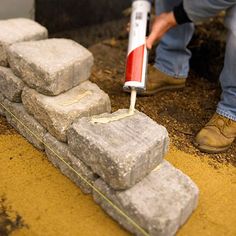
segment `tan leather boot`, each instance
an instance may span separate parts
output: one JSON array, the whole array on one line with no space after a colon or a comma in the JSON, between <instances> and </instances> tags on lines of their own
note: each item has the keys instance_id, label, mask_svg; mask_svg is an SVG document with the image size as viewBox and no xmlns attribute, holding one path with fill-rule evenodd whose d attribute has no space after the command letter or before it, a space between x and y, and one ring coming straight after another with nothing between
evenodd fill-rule
<instances>
[{"instance_id":1,"label":"tan leather boot","mask_svg":"<svg viewBox=\"0 0 236 236\"><path fill-rule=\"evenodd\" d=\"M211 120L207 123L205 127L198 133L195 139L194 144L198 149L204 152L211 153L218 153L226 151L231 145L233 142L236 136L236 121L231 120L216 113L215 113Z\"/></svg>"},{"instance_id":2,"label":"tan leather boot","mask_svg":"<svg viewBox=\"0 0 236 236\"><path fill-rule=\"evenodd\" d=\"M160 71L154 67L153 66L149 66L148 69L148 78L147 82L146 91L141 92L140 95L147 96L152 95L164 90L170 90L184 88L185 86L186 79L184 78L176 78L172 76L170 76Z\"/></svg>"}]
</instances>

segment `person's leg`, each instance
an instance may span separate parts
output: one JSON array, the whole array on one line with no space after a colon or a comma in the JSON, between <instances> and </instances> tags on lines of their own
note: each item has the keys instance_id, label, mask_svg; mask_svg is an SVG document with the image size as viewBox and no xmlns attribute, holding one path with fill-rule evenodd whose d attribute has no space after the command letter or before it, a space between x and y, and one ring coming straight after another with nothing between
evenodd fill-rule
<instances>
[{"instance_id":1,"label":"person's leg","mask_svg":"<svg viewBox=\"0 0 236 236\"><path fill-rule=\"evenodd\" d=\"M194 30L194 25L191 23L187 23L182 25L177 26L166 33L166 34L161 40L159 44L156 49L156 55L155 62L154 66L162 72L166 73L168 75L173 76L179 78L185 78L188 76L189 68L189 60L191 56L191 52L187 49L187 45L188 45L192 37ZM156 0L155 5L157 15L162 14L160 13L167 12L173 10L173 7L179 4L182 0Z\"/></svg>"},{"instance_id":2,"label":"person's leg","mask_svg":"<svg viewBox=\"0 0 236 236\"><path fill-rule=\"evenodd\" d=\"M217 113L228 118L233 120L236 121L236 5L234 8L230 9L226 16L226 25L229 29L226 47L225 59L224 63L224 67L221 73L220 77L220 81L222 89L221 101L219 103L217 107Z\"/></svg>"},{"instance_id":3,"label":"person's leg","mask_svg":"<svg viewBox=\"0 0 236 236\"><path fill-rule=\"evenodd\" d=\"M152 95L158 92L165 90L179 89L185 87L186 78L187 78L189 70L189 60L191 56L191 52L186 48L191 39L194 31L194 25L191 23L187 23L182 25L177 26L168 31L159 43L156 49L156 53L155 62L153 67L149 67L148 78L146 90L141 93L145 96ZM174 7L178 5L182 0L155 0L156 15L166 12L172 11Z\"/></svg>"},{"instance_id":4,"label":"person's leg","mask_svg":"<svg viewBox=\"0 0 236 236\"><path fill-rule=\"evenodd\" d=\"M229 32L227 43L225 58L224 67L220 77L220 81L222 89L221 100L218 104L217 109L217 113L228 118L233 120L236 121L236 36L231 32Z\"/></svg>"},{"instance_id":5,"label":"person's leg","mask_svg":"<svg viewBox=\"0 0 236 236\"><path fill-rule=\"evenodd\" d=\"M226 26L228 29L228 35L226 47L224 66L220 76L220 80L222 89L222 93L220 102L218 104L216 113L213 117L208 123L197 135L194 142L195 146L199 148L202 152L203 151L211 153L215 153L222 152L228 149L233 142L236 137L236 22L236 6L227 11L226 20Z\"/></svg>"}]
</instances>

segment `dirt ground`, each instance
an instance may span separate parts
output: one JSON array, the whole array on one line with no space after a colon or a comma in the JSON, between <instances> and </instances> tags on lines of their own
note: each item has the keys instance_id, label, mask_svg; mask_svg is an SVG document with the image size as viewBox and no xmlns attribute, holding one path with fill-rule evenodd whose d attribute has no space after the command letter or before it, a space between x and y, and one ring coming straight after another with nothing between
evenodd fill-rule
<instances>
[{"instance_id":1,"label":"dirt ground","mask_svg":"<svg viewBox=\"0 0 236 236\"><path fill-rule=\"evenodd\" d=\"M193 147L192 141L197 131L207 122L214 112L220 95L220 89L217 79L223 63L224 40L225 36L221 23L221 18L215 21L198 27L190 46L194 54L191 63L192 67L186 88L181 91L164 92L151 97L138 97L137 109L145 113L168 129L171 140L171 147L166 159L193 179L200 188L199 206L187 223L180 230L178 235L212 235L216 236L225 235L230 236L236 235L236 206L235 202L236 196L236 143L224 154L210 155L203 154ZM9 126L4 118L0 118L0 235L87 235L130 235L103 212L92 200L91 196L84 196L80 190L49 163L44 154L38 151ZM125 20L109 23L102 26L61 33L53 36L68 37L84 44L95 54L95 64L91 79L109 94L112 104L112 111L129 106L129 96L122 92L122 81L124 74L126 50L127 46L127 34L122 30ZM153 54L149 61L153 63Z\"/></svg>"}]
</instances>

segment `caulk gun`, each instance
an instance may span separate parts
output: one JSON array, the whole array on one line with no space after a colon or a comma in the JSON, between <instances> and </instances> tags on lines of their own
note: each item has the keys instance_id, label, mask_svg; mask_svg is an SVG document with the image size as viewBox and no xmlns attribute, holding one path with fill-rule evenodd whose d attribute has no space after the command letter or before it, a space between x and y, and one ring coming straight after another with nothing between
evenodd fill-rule
<instances>
[{"instance_id":1,"label":"caulk gun","mask_svg":"<svg viewBox=\"0 0 236 236\"><path fill-rule=\"evenodd\" d=\"M149 0L134 0L132 6L132 10L130 28L129 39L127 60L126 67L126 78L124 86L124 91L131 91L131 104L130 108L134 110L136 98L137 91L141 91L146 89L146 79L148 60L148 51L146 47L146 38L149 33L150 22L151 8L151 4Z\"/></svg>"}]
</instances>

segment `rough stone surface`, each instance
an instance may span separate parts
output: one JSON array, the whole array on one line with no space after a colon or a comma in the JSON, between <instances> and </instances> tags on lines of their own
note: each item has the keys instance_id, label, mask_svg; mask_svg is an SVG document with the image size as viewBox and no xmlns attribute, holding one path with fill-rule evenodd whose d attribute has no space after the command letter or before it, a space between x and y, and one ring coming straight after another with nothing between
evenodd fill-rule
<instances>
[{"instance_id":1,"label":"rough stone surface","mask_svg":"<svg viewBox=\"0 0 236 236\"><path fill-rule=\"evenodd\" d=\"M111 109L110 100L107 94L102 91L97 85L88 81L86 81L78 86L64 93L54 97L43 95L32 89L25 88L22 94L22 100L25 107L27 111L31 114L55 137L59 140L63 142L67 142L66 131L75 119L77 118L110 112Z\"/></svg>"},{"instance_id":2,"label":"rough stone surface","mask_svg":"<svg viewBox=\"0 0 236 236\"><path fill-rule=\"evenodd\" d=\"M6 51L8 46L14 43L24 41L28 41L45 39L48 37L48 33L46 28L35 22L31 20L22 18L15 18L17 19L1 20L0 21L0 65L5 66L9 65L8 64L7 59L7 53Z\"/></svg>"},{"instance_id":3,"label":"rough stone surface","mask_svg":"<svg viewBox=\"0 0 236 236\"><path fill-rule=\"evenodd\" d=\"M17 43L9 47L8 56L9 63L15 74L22 78L24 82L41 93L48 95L57 95L68 90L89 78L91 72L91 68L93 64L93 55L85 48L72 40L64 39L47 39L49 40L44 40L32 42L25 42Z\"/></svg>"},{"instance_id":4,"label":"rough stone surface","mask_svg":"<svg viewBox=\"0 0 236 236\"><path fill-rule=\"evenodd\" d=\"M4 97L1 93L0 91L0 104L1 102L0 107L0 116L5 116L5 111L1 104L3 104L4 98Z\"/></svg>"},{"instance_id":5,"label":"rough stone surface","mask_svg":"<svg viewBox=\"0 0 236 236\"><path fill-rule=\"evenodd\" d=\"M3 67L0 66L0 92L9 100L13 102L21 102L21 95L22 91L25 86L24 82L21 79L14 75L11 69Z\"/></svg>"},{"instance_id":6,"label":"rough stone surface","mask_svg":"<svg viewBox=\"0 0 236 236\"><path fill-rule=\"evenodd\" d=\"M94 184L95 180L99 177L98 176L94 174L90 168L88 167L81 161L73 155L71 153L67 144L60 142L55 138L48 133L44 136L45 150L48 158L53 164L56 167L66 176L74 182L84 193L88 194L92 192L92 190L90 186L86 184L84 180L83 180L62 161L59 159L61 158L66 162L84 178L92 184Z\"/></svg>"},{"instance_id":7,"label":"rough stone surface","mask_svg":"<svg viewBox=\"0 0 236 236\"><path fill-rule=\"evenodd\" d=\"M140 182L130 189L123 191L116 191L110 188L104 181L100 179L95 182L95 187L97 188L133 220L149 234L155 236L170 236L175 234L180 226L184 224L193 211L197 206L199 190L193 181L187 176L175 168L168 162L164 161L161 165ZM137 228L132 225L102 198L94 191L94 199L110 216L116 220L129 231L138 235L144 235Z\"/></svg>"},{"instance_id":8,"label":"rough stone surface","mask_svg":"<svg viewBox=\"0 0 236 236\"><path fill-rule=\"evenodd\" d=\"M134 115L123 119L105 124L93 123L90 118L83 118L73 123L67 133L69 146L74 155L76 155L89 166L96 173L115 189L125 189L134 185L148 174L160 163L161 163L168 148L169 139L167 131L164 127L159 125L144 114L136 111ZM113 114L104 114L100 117L108 117L120 114L127 113L127 110L120 110Z\"/></svg>"},{"instance_id":9,"label":"rough stone surface","mask_svg":"<svg viewBox=\"0 0 236 236\"><path fill-rule=\"evenodd\" d=\"M42 142L41 141L46 133L46 129L43 128L33 117L28 114L21 103L13 103L5 99L4 101L4 105L14 116L10 115L7 111L6 113L7 121L23 136L31 143L37 148L41 150L44 150L44 146ZM40 140L38 140L34 135L36 135ZM27 128L22 125L22 122L26 127L27 125ZM15 116L16 117L18 118L16 120ZM30 132L31 130L33 134Z\"/></svg>"}]
</instances>

